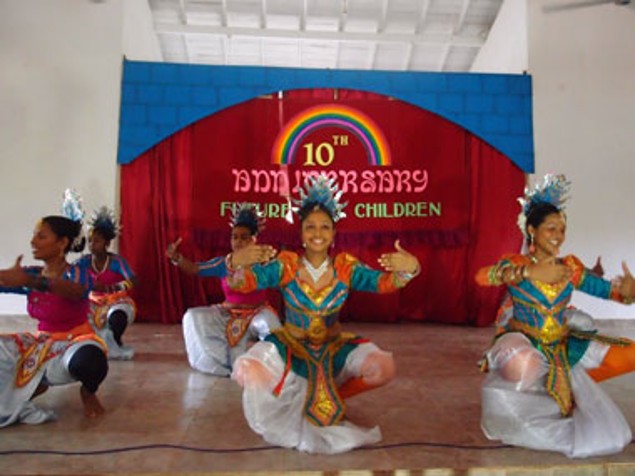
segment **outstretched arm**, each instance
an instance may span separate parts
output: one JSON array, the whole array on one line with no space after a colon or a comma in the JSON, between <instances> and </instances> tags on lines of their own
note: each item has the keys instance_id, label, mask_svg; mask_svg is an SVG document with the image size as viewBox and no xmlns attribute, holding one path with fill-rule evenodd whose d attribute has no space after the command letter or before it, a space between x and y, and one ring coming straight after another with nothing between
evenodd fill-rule
<instances>
[{"instance_id":1,"label":"outstretched arm","mask_svg":"<svg viewBox=\"0 0 635 476\"><path fill-rule=\"evenodd\" d=\"M269 245L253 243L231 253L228 260L228 264L231 268L236 269L253 265L259 263L265 263L275 257L277 250Z\"/></svg>"},{"instance_id":2,"label":"outstretched arm","mask_svg":"<svg viewBox=\"0 0 635 476\"><path fill-rule=\"evenodd\" d=\"M621 297L621 301L626 304L631 304L635 299L635 279L632 274L626 263L627 262L622 262L622 267L624 275L619 277L615 279L615 284L618 290Z\"/></svg>"},{"instance_id":3,"label":"outstretched arm","mask_svg":"<svg viewBox=\"0 0 635 476\"><path fill-rule=\"evenodd\" d=\"M517 284L524 280L534 280L550 284L554 284L570 278L572 274L571 269L566 265L561 263L554 258L538 263L521 263L513 262L508 259L503 259L494 265L483 267L477 271L475 278L477 283L482 286L495 286L513 284Z\"/></svg>"},{"instance_id":4,"label":"outstretched arm","mask_svg":"<svg viewBox=\"0 0 635 476\"><path fill-rule=\"evenodd\" d=\"M185 257L177 250L183 240L180 236L177 240L171 243L167 246L166 253L166 257L170 260L172 264L178 267L179 269L187 274L194 275L198 273L199 269L198 265Z\"/></svg>"},{"instance_id":5,"label":"outstretched arm","mask_svg":"<svg viewBox=\"0 0 635 476\"><path fill-rule=\"evenodd\" d=\"M59 277L47 277L40 275L34 275L26 272L21 263L23 256L19 255L12 267L0 271L0 286L33 289L42 292L50 292L65 298L76 300L84 298L87 292L87 287L82 283L73 281Z\"/></svg>"},{"instance_id":6,"label":"outstretched arm","mask_svg":"<svg viewBox=\"0 0 635 476\"><path fill-rule=\"evenodd\" d=\"M379 263L386 271L399 273L407 277L410 279L420 273L420 264L417 257L402 248L398 239L394 242L395 252L382 254L378 260Z\"/></svg>"},{"instance_id":7,"label":"outstretched arm","mask_svg":"<svg viewBox=\"0 0 635 476\"><path fill-rule=\"evenodd\" d=\"M420 264L416 257L401 247L399 240L395 240L395 252L385 253L378 258L378 262L384 271L377 270L365 265L350 255L342 254L336 258L336 265L340 267L338 271L338 276L342 277L350 275L350 288L360 291L383 293L393 292L403 287L412 279L420 273Z\"/></svg>"}]
</instances>

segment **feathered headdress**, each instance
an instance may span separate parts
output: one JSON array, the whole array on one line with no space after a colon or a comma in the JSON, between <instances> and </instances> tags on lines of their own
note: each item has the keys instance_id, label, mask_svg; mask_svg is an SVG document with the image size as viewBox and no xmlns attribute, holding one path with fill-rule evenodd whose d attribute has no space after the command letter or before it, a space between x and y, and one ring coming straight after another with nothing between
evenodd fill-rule
<instances>
[{"instance_id":1,"label":"feathered headdress","mask_svg":"<svg viewBox=\"0 0 635 476\"><path fill-rule=\"evenodd\" d=\"M99 230L103 234L105 239L114 239L118 234L120 230L120 226L112 210L105 206L103 206L94 211L88 223L90 228Z\"/></svg>"},{"instance_id":2,"label":"feathered headdress","mask_svg":"<svg viewBox=\"0 0 635 476\"><path fill-rule=\"evenodd\" d=\"M554 206L560 210L564 209L564 203L568 200L571 183L563 174L547 174L543 179L542 183L535 184L533 189L525 188L524 196L518 199L521 206L521 211L518 216L518 225L525 238L527 238L526 229L527 216L533 207L541 203L548 203Z\"/></svg>"},{"instance_id":3,"label":"feathered headdress","mask_svg":"<svg viewBox=\"0 0 635 476\"><path fill-rule=\"evenodd\" d=\"M322 173L318 175L310 175L305 178L305 189L299 188L300 199L294 199L293 202L296 206L292 208L293 212L297 213L301 210L314 206L320 206L326 208L334 223L347 216L342 210L347 206L347 203L341 203L342 192L339 188L334 178L328 178L327 174Z\"/></svg>"},{"instance_id":4,"label":"feathered headdress","mask_svg":"<svg viewBox=\"0 0 635 476\"><path fill-rule=\"evenodd\" d=\"M63 216L71 220L81 222L85 216L84 211L82 207L81 198L78 193L74 190L70 189L65 189L61 210Z\"/></svg>"},{"instance_id":5,"label":"feathered headdress","mask_svg":"<svg viewBox=\"0 0 635 476\"><path fill-rule=\"evenodd\" d=\"M80 194L71 188L65 190L61 210L62 216L77 223L78 233L71 244L70 250L79 252L84 248L85 240L83 230L83 221L85 214L82 206Z\"/></svg>"},{"instance_id":6,"label":"feathered headdress","mask_svg":"<svg viewBox=\"0 0 635 476\"><path fill-rule=\"evenodd\" d=\"M242 203L235 205L230 221L230 225L232 228L236 226L245 226L255 235L259 234L264 228L266 219L258 211L255 205L248 203Z\"/></svg>"}]
</instances>

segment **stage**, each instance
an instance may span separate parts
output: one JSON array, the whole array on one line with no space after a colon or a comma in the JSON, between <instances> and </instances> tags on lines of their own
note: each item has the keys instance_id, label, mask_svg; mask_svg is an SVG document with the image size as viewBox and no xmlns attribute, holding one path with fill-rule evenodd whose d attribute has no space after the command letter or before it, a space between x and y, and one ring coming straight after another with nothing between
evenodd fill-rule
<instances>
[{"instance_id":1,"label":"stage","mask_svg":"<svg viewBox=\"0 0 635 476\"><path fill-rule=\"evenodd\" d=\"M628 446L621 454L575 461L559 454L514 448L486 440L480 429L480 384L483 377L476 364L492 336L493 329L423 324L344 324L345 329L358 332L395 354L397 377L390 385L348 400L349 419L364 426L379 425L384 438L378 445L335 456L313 455L270 446L248 428L242 414L240 388L230 379L210 377L190 369L185 357L180 325L134 324L123 339L137 351L133 362L111 362L109 375L98 393L107 413L94 421L82 417L78 385L54 388L37 398L38 404L58 410L59 421L36 426L16 425L0 430L0 474L70 475L145 474L287 474L474 475L635 475L635 443ZM635 375L627 375L602 384L635 429ZM602 331L635 338L635 322L614 320L600 321ZM0 316L0 332L33 329L33 322L22 316Z\"/></svg>"}]
</instances>

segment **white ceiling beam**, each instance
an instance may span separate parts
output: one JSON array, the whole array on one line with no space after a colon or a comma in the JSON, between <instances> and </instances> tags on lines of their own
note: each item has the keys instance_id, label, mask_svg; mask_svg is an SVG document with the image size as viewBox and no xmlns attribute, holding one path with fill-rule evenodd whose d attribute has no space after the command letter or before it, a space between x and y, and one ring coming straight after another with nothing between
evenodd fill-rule
<instances>
[{"instance_id":1,"label":"white ceiling beam","mask_svg":"<svg viewBox=\"0 0 635 476\"><path fill-rule=\"evenodd\" d=\"M180 0L179 3L179 9L178 16L180 21L183 25L187 25L187 0Z\"/></svg>"},{"instance_id":2,"label":"white ceiling beam","mask_svg":"<svg viewBox=\"0 0 635 476\"><path fill-rule=\"evenodd\" d=\"M187 63L191 63L192 61L192 57L191 59L189 48L188 49L187 36L185 35L181 35L181 38L183 50L185 54L185 58L187 59Z\"/></svg>"},{"instance_id":3,"label":"white ceiling beam","mask_svg":"<svg viewBox=\"0 0 635 476\"><path fill-rule=\"evenodd\" d=\"M378 31L379 33L383 33L386 29L387 24L388 6L388 0L383 0L381 10L381 12L378 24Z\"/></svg>"},{"instance_id":4,"label":"white ceiling beam","mask_svg":"<svg viewBox=\"0 0 635 476\"><path fill-rule=\"evenodd\" d=\"M441 72L445 71L445 67L447 62L447 58L449 54L450 50L450 46L449 45L445 45L439 59L438 66L438 71Z\"/></svg>"},{"instance_id":5,"label":"white ceiling beam","mask_svg":"<svg viewBox=\"0 0 635 476\"><path fill-rule=\"evenodd\" d=\"M267 27L267 16L266 18L267 12L267 0L261 0L260 7L260 28L264 28L263 29Z\"/></svg>"},{"instance_id":6,"label":"white ceiling beam","mask_svg":"<svg viewBox=\"0 0 635 476\"><path fill-rule=\"evenodd\" d=\"M302 31L306 30L306 23L308 8L308 0L303 0L303 1L300 18L300 22L299 29Z\"/></svg>"},{"instance_id":7,"label":"white ceiling beam","mask_svg":"<svg viewBox=\"0 0 635 476\"><path fill-rule=\"evenodd\" d=\"M348 13L348 7L347 0L340 0L340 12L338 26L338 31L343 32L345 28L346 21Z\"/></svg>"},{"instance_id":8,"label":"white ceiling beam","mask_svg":"<svg viewBox=\"0 0 635 476\"><path fill-rule=\"evenodd\" d=\"M454 34L436 33L426 33L417 35L396 33L384 33L380 35L363 32L335 32L313 31L299 31L227 27L217 27L193 25L183 25L164 23L155 24L157 34L191 34L259 37L276 38L291 38L299 40L363 41L375 42L379 41L387 43L398 42L398 43L409 42L416 44L444 45L448 43L453 46L458 46L480 48L486 40L480 37L462 37Z\"/></svg>"},{"instance_id":9,"label":"white ceiling beam","mask_svg":"<svg viewBox=\"0 0 635 476\"><path fill-rule=\"evenodd\" d=\"M223 39L222 37L223 55L223 59L224 57L223 64L228 66L229 62L229 38L225 37Z\"/></svg>"},{"instance_id":10,"label":"white ceiling beam","mask_svg":"<svg viewBox=\"0 0 635 476\"><path fill-rule=\"evenodd\" d=\"M414 49L414 45L412 43L408 43L407 46L407 53L405 59L404 66L404 70L409 71L411 68L412 58Z\"/></svg>"},{"instance_id":11,"label":"white ceiling beam","mask_svg":"<svg viewBox=\"0 0 635 476\"><path fill-rule=\"evenodd\" d=\"M415 33L418 34L422 31L430 8L430 4L431 4L430 0L423 0L419 3L418 18L417 23L415 29Z\"/></svg>"},{"instance_id":12,"label":"white ceiling beam","mask_svg":"<svg viewBox=\"0 0 635 476\"><path fill-rule=\"evenodd\" d=\"M261 66L265 66L265 45L263 41L261 39L259 42L260 52L260 56Z\"/></svg>"},{"instance_id":13,"label":"white ceiling beam","mask_svg":"<svg viewBox=\"0 0 635 476\"><path fill-rule=\"evenodd\" d=\"M463 2L461 6L461 9L457 23L454 29L454 32L458 32L462 30L467 14L471 1L472 0L463 0Z\"/></svg>"},{"instance_id":14,"label":"white ceiling beam","mask_svg":"<svg viewBox=\"0 0 635 476\"><path fill-rule=\"evenodd\" d=\"M376 42L372 43L369 49L369 65L368 69L372 70L376 68L375 67L377 62L377 54L379 47L378 43Z\"/></svg>"},{"instance_id":15,"label":"white ceiling beam","mask_svg":"<svg viewBox=\"0 0 635 476\"><path fill-rule=\"evenodd\" d=\"M227 0L222 0L221 7L221 23L223 27L227 27L228 23L228 13Z\"/></svg>"}]
</instances>

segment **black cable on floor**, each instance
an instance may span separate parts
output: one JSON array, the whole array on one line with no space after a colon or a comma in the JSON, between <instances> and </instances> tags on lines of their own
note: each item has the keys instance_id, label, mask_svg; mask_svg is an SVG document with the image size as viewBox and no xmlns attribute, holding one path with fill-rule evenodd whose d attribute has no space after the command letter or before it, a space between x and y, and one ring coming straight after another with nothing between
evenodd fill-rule
<instances>
[{"instance_id":1,"label":"black cable on floor","mask_svg":"<svg viewBox=\"0 0 635 476\"><path fill-rule=\"evenodd\" d=\"M160 449L170 449L218 454L225 454L286 449L279 446L265 446L229 449L205 448L171 444L148 444L150 445L128 446L101 450L83 451L43 450L20 449L12 450L0 450L0 456L17 455L21 454L36 455L84 456L94 456L137 451ZM371 446L365 446L353 449L352 451L362 451L385 450L414 447L424 447L482 451L507 449L514 448L522 448L511 445L466 445L446 443L420 442L406 442ZM630 444L634 443L633 439Z\"/></svg>"},{"instance_id":2,"label":"black cable on floor","mask_svg":"<svg viewBox=\"0 0 635 476\"><path fill-rule=\"evenodd\" d=\"M129 446L99 450L85 451L41 450L26 449L6 450L0 450L0 456L24 454L33 455L85 456L96 456L127 452L160 449L171 449L218 454L224 454L285 449L279 446L267 446L227 449L205 448L171 444L148 444L150 445ZM445 443L415 442L400 443L372 446L365 446L354 449L353 451L364 451L381 450L414 447L427 447L472 450L494 450L511 448L513 446L507 445L490 445L486 446L470 445L461 445Z\"/></svg>"}]
</instances>

